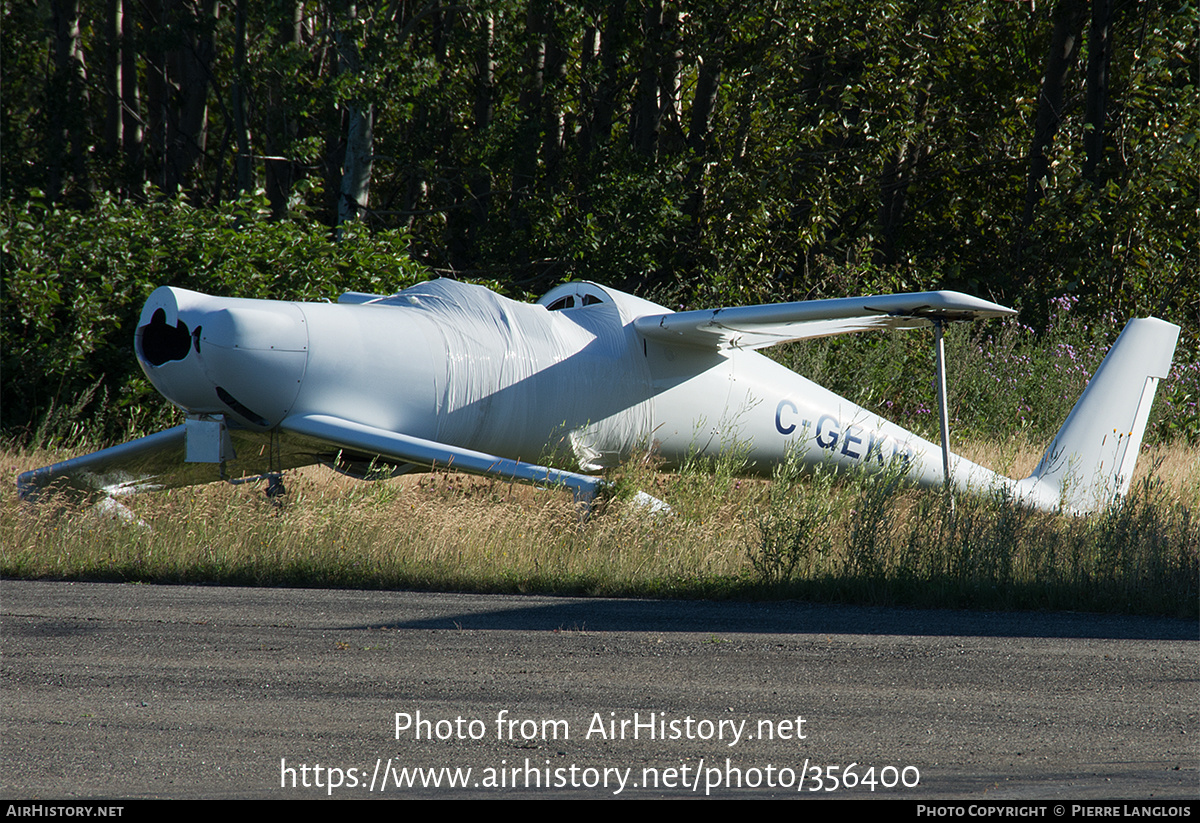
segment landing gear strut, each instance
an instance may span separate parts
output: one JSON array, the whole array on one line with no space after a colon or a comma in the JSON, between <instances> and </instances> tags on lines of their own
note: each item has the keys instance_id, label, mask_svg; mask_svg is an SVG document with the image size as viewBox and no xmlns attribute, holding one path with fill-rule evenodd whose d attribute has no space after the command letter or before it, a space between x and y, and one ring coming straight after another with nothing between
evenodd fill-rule
<instances>
[{"instance_id":1,"label":"landing gear strut","mask_svg":"<svg viewBox=\"0 0 1200 823\"><path fill-rule=\"evenodd\" d=\"M277 473L271 473L264 476L267 481L267 486L265 490L266 497L277 506L282 505L281 497L286 493L286 489L282 480L282 475Z\"/></svg>"}]
</instances>

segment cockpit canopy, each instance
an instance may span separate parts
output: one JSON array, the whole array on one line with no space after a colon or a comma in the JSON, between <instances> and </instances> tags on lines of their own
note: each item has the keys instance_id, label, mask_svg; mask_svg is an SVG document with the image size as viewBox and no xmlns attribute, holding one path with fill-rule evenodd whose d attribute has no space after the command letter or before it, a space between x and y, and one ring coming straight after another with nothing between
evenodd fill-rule
<instances>
[{"instance_id":1,"label":"cockpit canopy","mask_svg":"<svg viewBox=\"0 0 1200 823\"><path fill-rule=\"evenodd\" d=\"M572 282L557 286L538 300L536 304L544 306L549 311L566 310L611 302L610 298L603 289L591 283L583 282Z\"/></svg>"}]
</instances>

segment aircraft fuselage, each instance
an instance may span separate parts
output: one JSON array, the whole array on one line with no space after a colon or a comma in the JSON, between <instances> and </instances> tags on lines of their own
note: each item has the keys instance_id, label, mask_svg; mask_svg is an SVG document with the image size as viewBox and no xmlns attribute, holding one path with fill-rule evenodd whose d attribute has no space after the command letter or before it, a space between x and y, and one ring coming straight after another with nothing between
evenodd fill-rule
<instances>
[{"instance_id":1,"label":"aircraft fuselage","mask_svg":"<svg viewBox=\"0 0 1200 823\"><path fill-rule=\"evenodd\" d=\"M157 289L144 310L136 349L148 377L166 397L192 415L219 414L249 430L269 431L296 415L318 414L516 460L572 459L586 472L613 467L637 449L650 449L671 466L696 453L710 455L737 448L753 470L767 472L792 449L800 449L808 462L880 468L895 458L905 461L915 479L932 484L943 482L936 447L753 351L667 343L641 335L631 323L636 317L668 311L637 297L587 284L573 284L550 293L541 303L553 303L561 289L580 291L574 304L554 310L509 300L485 289L446 279L422 284L390 298L360 303L319 304L219 298L172 288ZM980 483L982 469L964 462L954 471Z\"/></svg>"}]
</instances>

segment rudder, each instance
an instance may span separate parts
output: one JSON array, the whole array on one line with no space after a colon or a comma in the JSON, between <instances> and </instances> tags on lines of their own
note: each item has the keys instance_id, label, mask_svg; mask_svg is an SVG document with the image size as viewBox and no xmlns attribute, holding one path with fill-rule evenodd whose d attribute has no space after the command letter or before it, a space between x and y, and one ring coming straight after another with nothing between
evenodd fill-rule
<instances>
[{"instance_id":1,"label":"rudder","mask_svg":"<svg viewBox=\"0 0 1200 823\"><path fill-rule=\"evenodd\" d=\"M1084 513L1100 509L1127 492L1159 380L1168 375L1181 327L1156 318L1130 319L1094 375L1034 471L1017 485L1020 493L1034 497L1040 505L1061 506L1062 510Z\"/></svg>"}]
</instances>

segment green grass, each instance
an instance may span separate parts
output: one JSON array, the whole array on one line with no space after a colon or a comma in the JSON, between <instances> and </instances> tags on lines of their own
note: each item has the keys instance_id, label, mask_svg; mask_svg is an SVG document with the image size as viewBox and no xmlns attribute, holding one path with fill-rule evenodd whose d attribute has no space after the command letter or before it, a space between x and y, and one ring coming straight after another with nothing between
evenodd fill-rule
<instances>
[{"instance_id":1,"label":"green grass","mask_svg":"<svg viewBox=\"0 0 1200 823\"><path fill-rule=\"evenodd\" d=\"M770 481L736 477L737 460L692 463L679 473L659 474L645 459L630 460L615 476L617 493L584 517L567 494L448 473L363 484L315 468L289 474L287 503L277 509L257 487L214 485L125 499L144 526L51 499L28 505L16 501L14 475L62 456L10 451L5 454L7 484L0 500L0 525L6 536L0 567L3 577L241 585L407 589L673 598L801 599L824 602L988 609L1051 609L1194 617L1198 616L1200 464L1191 450L1162 447L1144 456L1131 497L1106 513L1085 518L1030 512L1003 498L960 498L952 515L940 493L919 491L888 479L804 474L784 465ZM674 516L657 516L630 508L626 497L641 488L671 503ZM1025 449L1001 458L1018 472L1037 457Z\"/></svg>"}]
</instances>

